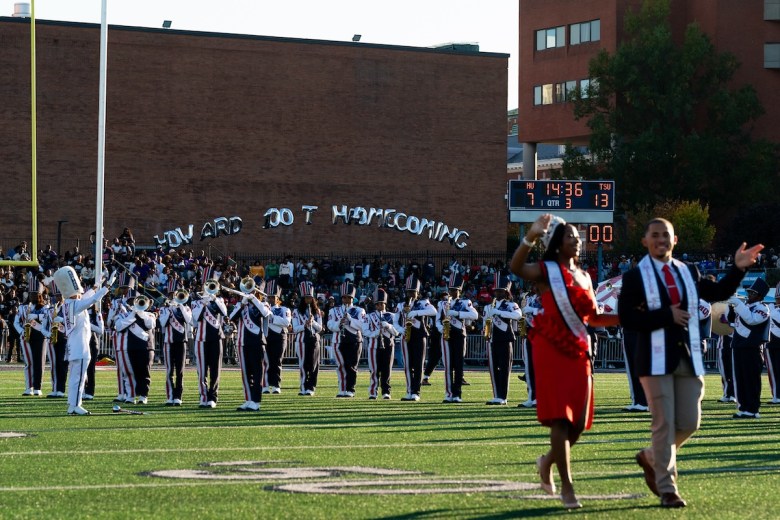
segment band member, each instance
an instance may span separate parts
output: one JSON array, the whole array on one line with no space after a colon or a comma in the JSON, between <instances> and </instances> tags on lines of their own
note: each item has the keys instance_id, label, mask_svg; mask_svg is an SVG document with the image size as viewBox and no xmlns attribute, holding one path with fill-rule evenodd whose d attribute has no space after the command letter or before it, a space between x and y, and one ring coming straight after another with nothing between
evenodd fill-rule
<instances>
[{"instance_id":1,"label":"band member","mask_svg":"<svg viewBox=\"0 0 780 520\"><path fill-rule=\"evenodd\" d=\"M264 358L266 351L268 328L268 321L271 314L271 309L267 302L263 301L266 296L264 291L265 282L261 279L252 293L247 293L241 301L236 304L230 316L231 320L238 314L238 335L237 342L239 365L241 370L245 401L236 411L259 411L263 390L263 374L265 367Z\"/></svg>"},{"instance_id":2,"label":"band member","mask_svg":"<svg viewBox=\"0 0 780 520\"><path fill-rule=\"evenodd\" d=\"M67 338L67 356L70 367L70 376L68 392L68 415L89 415L90 413L81 406L83 397L86 374L90 359L89 340L91 333L87 309L99 302L108 291L106 287L90 289L86 294L83 290L76 273L71 266L59 268L54 274L54 282L64 298L62 306L62 320ZM114 282L111 278L109 285Z\"/></svg>"},{"instance_id":3,"label":"band member","mask_svg":"<svg viewBox=\"0 0 780 520\"><path fill-rule=\"evenodd\" d=\"M290 309L282 305L281 293L283 288L277 285L275 281L271 279L266 286L266 290L269 296L271 314L268 319L267 346L263 360L264 368L264 387L274 394L280 394L282 383L282 368L283 358L287 345L288 329L292 323Z\"/></svg>"},{"instance_id":4,"label":"band member","mask_svg":"<svg viewBox=\"0 0 780 520\"><path fill-rule=\"evenodd\" d=\"M383 399L387 400L391 399L391 390L390 379L394 354L394 347L395 339L399 334L393 325L394 317L392 313L386 311L386 307L388 300L388 295L384 290L378 289L374 300L375 310L367 315L363 323L363 333L369 340L367 350L367 354L370 373L369 394L369 399L373 400L377 399L378 391L381 387L381 394Z\"/></svg>"},{"instance_id":5,"label":"band member","mask_svg":"<svg viewBox=\"0 0 780 520\"><path fill-rule=\"evenodd\" d=\"M426 361L421 386L431 386L429 379L442 359L441 338L441 333L438 328L434 326L429 329L430 336L429 339L429 343L426 355ZM435 306L437 309L441 308L438 301Z\"/></svg>"},{"instance_id":6,"label":"band member","mask_svg":"<svg viewBox=\"0 0 780 520\"><path fill-rule=\"evenodd\" d=\"M98 307L94 305L87 309L89 320L91 333L89 337L90 360L87 369L83 400L93 400L96 386L95 381L96 363L99 352L99 346L105 331L105 327L102 313Z\"/></svg>"},{"instance_id":7,"label":"band member","mask_svg":"<svg viewBox=\"0 0 780 520\"><path fill-rule=\"evenodd\" d=\"M780 389L778 389L778 370L780 370L780 301L778 301L779 291L775 292L775 303L770 306L770 329L769 340L766 346L765 353L765 359L772 397L768 404L780 404Z\"/></svg>"},{"instance_id":8,"label":"band member","mask_svg":"<svg viewBox=\"0 0 780 520\"><path fill-rule=\"evenodd\" d=\"M215 408L218 398L219 383L222 361L223 320L227 317L227 310L224 299L217 295L220 285L214 280L209 280L204 285L204 291L201 298L192 302L192 315L195 328L194 337L194 347L199 386L200 399L199 408Z\"/></svg>"},{"instance_id":9,"label":"band member","mask_svg":"<svg viewBox=\"0 0 780 520\"><path fill-rule=\"evenodd\" d=\"M45 287L36 280L29 286L28 295L29 303L20 307L14 322L14 327L19 334L21 350L24 363L25 390L22 395L37 396L42 396L41 387L46 355L46 349L48 342L50 313L45 304Z\"/></svg>"},{"instance_id":10,"label":"band member","mask_svg":"<svg viewBox=\"0 0 780 520\"><path fill-rule=\"evenodd\" d=\"M769 334L769 308L761 302L768 292L769 287L764 279L758 277L751 287L747 289L747 303L735 297L729 298L729 304L733 305L736 316L732 346L735 395L737 402L737 411L732 417L739 419L748 419L759 418L761 383L761 374L763 366L763 348Z\"/></svg>"},{"instance_id":11,"label":"band member","mask_svg":"<svg viewBox=\"0 0 780 520\"><path fill-rule=\"evenodd\" d=\"M469 299L459 299L463 284L462 276L458 272L454 272L449 278L448 295L439 303L436 318L436 327L441 334L441 349L445 372L445 395L443 403L462 403L462 395L463 361L466 349L467 325L478 318L478 313Z\"/></svg>"},{"instance_id":12,"label":"band member","mask_svg":"<svg viewBox=\"0 0 780 520\"><path fill-rule=\"evenodd\" d=\"M420 288L420 282L412 275L407 278L405 285L406 297L405 301L398 303L395 326L401 337L401 344L407 387L407 393L400 400L407 401L419 401L423 366L429 333L426 324L426 317L436 317L436 308L425 298L417 299Z\"/></svg>"},{"instance_id":13,"label":"band member","mask_svg":"<svg viewBox=\"0 0 780 520\"><path fill-rule=\"evenodd\" d=\"M45 397L50 398L60 398L65 397L68 373L67 339L64 325L63 324L64 319L61 294L55 286L52 296L52 303L48 310L49 312L49 331L48 352L52 384L52 391Z\"/></svg>"},{"instance_id":14,"label":"band member","mask_svg":"<svg viewBox=\"0 0 780 520\"><path fill-rule=\"evenodd\" d=\"M163 356L166 372L166 406L181 406L183 393L183 372L188 338L191 334L192 320L192 311L186 304L190 294L183 290L176 290L175 280L169 287L169 304L160 308L159 321L163 334Z\"/></svg>"},{"instance_id":15,"label":"band member","mask_svg":"<svg viewBox=\"0 0 780 520\"><path fill-rule=\"evenodd\" d=\"M302 298L297 308L293 311L292 324L295 335L294 340L296 354L299 360L300 382L300 390L298 395L305 396L313 396L316 390L320 355L320 334L323 328L322 319L322 314L314 297L313 286L311 282L305 281L300 284L300 293Z\"/></svg>"},{"instance_id":16,"label":"band member","mask_svg":"<svg viewBox=\"0 0 780 520\"><path fill-rule=\"evenodd\" d=\"M339 375L340 390L336 397L349 398L354 397L358 364L362 348L362 324L366 313L362 308L353 306L355 287L350 283L346 282L341 285L342 304L339 313L341 317L338 322L334 322L329 318L328 326L333 331L335 327L339 332L339 338L338 348L334 347L334 353L336 358ZM335 307L332 311L332 316L336 316Z\"/></svg>"},{"instance_id":17,"label":"band member","mask_svg":"<svg viewBox=\"0 0 780 520\"><path fill-rule=\"evenodd\" d=\"M151 300L145 296L139 295L134 298L132 307L130 311L119 316L116 321L116 328L118 332L126 332L126 354L128 362L126 368L132 397L137 397L139 404L147 404L151 380L151 368L154 358L154 332L157 320L156 315L147 311L151 306Z\"/></svg>"},{"instance_id":18,"label":"band member","mask_svg":"<svg viewBox=\"0 0 780 520\"><path fill-rule=\"evenodd\" d=\"M728 306L726 311L721 315L719 321L731 329L731 333L720 334L717 345L718 351L717 364L721 379L723 395L717 400L722 403L736 402L733 379L732 352L731 346L734 332L733 328L736 317L733 306Z\"/></svg>"},{"instance_id":19,"label":"band member","mask_svg":"<svg viewBox=\"0 0 780 520\"><path fill-rule=\"evenodd\" d=\"M340 348L343 336L342 324L346 314L347 304L352 305L352 299L350 296L341 294L342 305L335 305L328 311L327 326L332 333L332 337L331 342L333 350L336 366L338 390L337 397L347 397L346 382L346 370L343 364L343 356L341 355Z\"/></svg>"},{"instance_id":20,"label":"band member","mask_svg":"<svg viewBox=\"0 0 780 520\"><path fill-rule=\"evenodd\" d=\"M493 390L493 399L486 401L488 405L507 405L508 388L513 359L513 349L516 339L517 323L522 317L520 306L511 299L511 288L512 282L507 279L500 280L497 273L494 285L494 302L484 310L484 320L490 320L490 325L484 328L489 329L488 344L489 365Z\"/></svg>"},{"instance_id":21,"label":"band member","mask_svg":"<svg viewBox=\"0 0 780 520\"><path fill-rule=\"evenodd\" d=\"M112 343L114 347L114 354L117 370L117 396L113 402L125 402L134 403L134 393L129 382L127 366L128 360L126 352L127 332L117 332L116 327L116 320L121 316L128 314L131 309L131 301L135 294L135 279L126 272L119 274L119 282L118 295L111 303L106 321L106 324L111 332Z\"/></svg>"},{"instance_id":22,"label":"band member","mask_svg":"<svg viewBox=\"0 0 780 520\"><path fill-rule=\"evenodd\" d=\"M522 309L526 325L526 336L523 342L523 356L525 367L525 379L527 390L527 400L519 404L518 407L532 408L536 406L535 373L533 363L533 346L530 337L534 322L534 318L541 309L541 303L535 285L531 285L528 293L526 297L526 302Z\"/></svg>"}]
</instances>

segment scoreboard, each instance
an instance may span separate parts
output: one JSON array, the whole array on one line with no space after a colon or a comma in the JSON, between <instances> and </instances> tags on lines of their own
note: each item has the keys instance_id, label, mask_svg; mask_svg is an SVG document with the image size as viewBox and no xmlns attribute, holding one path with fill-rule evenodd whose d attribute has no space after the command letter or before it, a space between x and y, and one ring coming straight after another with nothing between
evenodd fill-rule
<instances>
[{"instance_id":1,"label":"scoreboard","mask_svg":"<svg viewBox=\"0 0 780 520\"><path fill-rule=\"evenodd\" d=\"M555 213L570 222L583 223L612 223L615 204L615 188L614 181L566 180L510 180L507 199L511 222L531 222L544 213Z\"/></svg>"}]
</instances>

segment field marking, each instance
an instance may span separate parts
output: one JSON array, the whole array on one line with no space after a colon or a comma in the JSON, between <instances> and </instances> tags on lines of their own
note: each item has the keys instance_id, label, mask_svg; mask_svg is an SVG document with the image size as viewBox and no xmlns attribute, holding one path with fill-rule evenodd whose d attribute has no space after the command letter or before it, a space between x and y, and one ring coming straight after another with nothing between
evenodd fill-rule
<instances>
[{"instance_id":1,"label":"field marking","mask_svg":"<svg viewBox=\"0 0 780 520\"><path fill-rule=\"evenodd\" d=\"M30 436L26 433L18 432L0 432L0 439L21 438L27 437Z\"/></svg>"}]
</instances>

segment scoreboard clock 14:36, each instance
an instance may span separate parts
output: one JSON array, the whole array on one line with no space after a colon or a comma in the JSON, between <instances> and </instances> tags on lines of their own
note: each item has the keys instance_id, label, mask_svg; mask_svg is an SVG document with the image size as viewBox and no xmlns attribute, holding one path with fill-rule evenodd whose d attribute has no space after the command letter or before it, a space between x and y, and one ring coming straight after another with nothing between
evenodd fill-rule
<instances>
[{"instance_id":1,"label":"scoreboard clock 14:36","mask_svg":"<svg viewBox=\"0 0 780 520\"><path fill-rule=\"evenodd\" d=\"M518 180L509 180L508 205L511 222L532 222L539 214L550 213L558 214L569 222L583 223L611 223L615 206L615 182L610 180Z\"/></svg>"}]
</instances>

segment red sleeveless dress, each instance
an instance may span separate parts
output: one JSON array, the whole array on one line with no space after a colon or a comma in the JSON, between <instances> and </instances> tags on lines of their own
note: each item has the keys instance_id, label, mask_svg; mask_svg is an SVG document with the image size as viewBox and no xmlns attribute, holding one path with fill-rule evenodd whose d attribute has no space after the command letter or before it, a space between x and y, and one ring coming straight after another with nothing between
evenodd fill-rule
<instances>
[{"instance_id":1,"label":"red sleeveless dress","mask_svg":"<svg viewBox=\"0 0 780 520\"><path fill-rule=\"evenodd\" d=\"M591 365L588 355L588 343L572 334L566 324L558 309L551 291L547 290L541 297L542 311L534 317L534 326L529 332L529 337L533 345L533 359L535 375L537 404L537 417L540 423L549 427L554 419L565 419L574 424L585 414L585 428L590 429L593 419L594 398ZM561 269L569 298L576 313L586 325L590 317L596 315L596 303L589 291L573 284L573 279L568 270L562 267ZM541 263L542 271L546 279L548 276L545 264Z\"/></svg>"}]
</instances>

